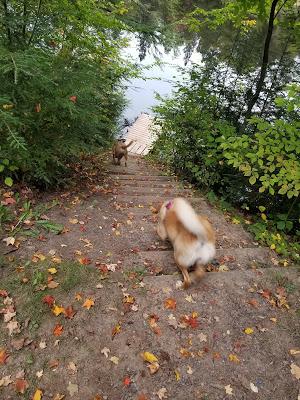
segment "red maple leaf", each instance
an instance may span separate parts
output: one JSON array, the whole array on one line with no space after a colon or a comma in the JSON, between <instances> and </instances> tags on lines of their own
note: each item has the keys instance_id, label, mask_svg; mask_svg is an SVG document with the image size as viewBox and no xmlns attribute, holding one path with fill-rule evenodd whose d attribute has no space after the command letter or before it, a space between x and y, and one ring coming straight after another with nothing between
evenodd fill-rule
<instances>
[{"instance_id":1,"label":"red maple leaf","mask_svg":"<svg viewBox=\"0 0 300 400\"><path fill-rule=\"evenodd\" d=\"M43 303L47 304L50 307L52 307L55 301L55 298L54 297L50 295L47 295L42 299Z\"/></svg>"},{"instance_id":2,"label":"red maple leaf","mask_svg":"<svg viewBox=\"0 0 300 400\"><path fill-rule=\"evenodd\" d=\"M123 383L125 386L129 386L131 384L131 380L130 377L125 377L123 381Z\"/></svg>"},{"instance_id":3,"label":"red maple leaf","mask_svg":"<svg viewBox=\"0 0 300 400\"><path fill-rule=\"evenodd\" d=\"M77 101L77 96L74 95L69 97L70 101L71 101L75 104Z\"/></svg>"},{"instance_id":4,"label":"red maple leaf","mask_svg":"<svg viewBox=\"0 0 300 400\"><path fill-rule=\"evenodd\" d=\"M56 336L60 336L62 334L63 330L63 326L58 324L54 327L53 334Z\"/></svg>"}]
</instances>

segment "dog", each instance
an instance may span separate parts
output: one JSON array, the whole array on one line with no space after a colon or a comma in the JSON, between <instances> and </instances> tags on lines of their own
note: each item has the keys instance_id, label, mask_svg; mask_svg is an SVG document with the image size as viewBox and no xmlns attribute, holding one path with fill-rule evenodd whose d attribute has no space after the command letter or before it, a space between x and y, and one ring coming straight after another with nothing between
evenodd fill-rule
<instances>
[{"instance_id":1,"label":"dog","mask_svg":"<svg viewBox=\"0 0 300 400\"><path fill-rule=\"evenodd\" d=\"M174 258L177 265L181 271L183 276L183 285L186 290L191 285L192 281L189 273L189 269L193 268L194 278L199 281L206 273L205 265L214 258L216 252L215 247L215 234L212 225L204 216L198 215L196 213L188 201L183 198L175 198L175 199L164 202L159 211L158 216L158 220L157 233L162 240L169 239L173 246L174 252Z\"/></svg>"},{"instance_id":2,"label":"dog","mask_svg":"<svg viewBox=\"0 0 300 400\"><path fill-rule=\"evenodd\" d=\"M133 140L128 144L126 146L125 141L125 139L118 139L115 143L112 149L113 163L115 165L121 165L121 160L124 156L125 160L125 167L127 167L128 153L127 148L133 144ZM117 162L116 164L116 160L117 158Z\"/></svg>"}]
</instances>

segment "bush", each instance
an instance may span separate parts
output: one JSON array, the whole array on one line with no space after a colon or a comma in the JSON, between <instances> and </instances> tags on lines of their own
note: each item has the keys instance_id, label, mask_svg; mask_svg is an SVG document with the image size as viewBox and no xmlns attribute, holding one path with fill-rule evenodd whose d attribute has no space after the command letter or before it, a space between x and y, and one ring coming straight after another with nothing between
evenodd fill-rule
<instances>
[{"instance_id":1,"label":"bush","mask_svg":"<svg viewBox=\"0 0 300 400\"><path fill-rule=\"evenodd\" d=\"M117 33L122 26L116 18L119 10L108 2L100 6L93 3L46 1L42 5L38 19L38 27L33 35L32 27L34 23L36 9L28 7L28 21L24 35L20 37L22 19L20 10L16 5L9 10L12 17L9 21L10 36L0 35L0 157L9 160L16 168L8 174L10 178L21 179L41 185L52 185L60 182L68 168L68 164L84 152L94 151L109 144L115 132L120 114L124 105L121 80L127 77L130 71L120 58L120 50L123 44ZM7 177L3 171L0 176Z\"/></svg>"}]
</instances>

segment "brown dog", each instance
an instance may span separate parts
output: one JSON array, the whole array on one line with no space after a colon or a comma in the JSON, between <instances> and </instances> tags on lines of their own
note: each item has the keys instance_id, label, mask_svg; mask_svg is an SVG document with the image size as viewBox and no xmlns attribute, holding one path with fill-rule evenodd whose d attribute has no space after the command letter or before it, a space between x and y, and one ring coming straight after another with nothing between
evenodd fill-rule
<instances>
[{"instance_id":1,"label":"brown dog","mask_svg":"<svg viewBox=\"0 0 300 400\"><path fill-rule=\"evenodd\" d=\"M204 217L196 214L189 202L182 198L177 198L165 202L160 209L158 217L158 225L157 230L158 234L162 240L169 239L173 245L175 262L176 262L183 275L184 283L184 288L188 288L191 284L191 279L189 275L189 268L195 267L194 276L198 280L202 278L206 271L204 267L207 263L213 259L215 255L215 233L209 221Z\"/></svg>"},{"instance_id":2,"label":"brown dog","mask_svg":"<svg viewBox=\"0 0 300 400\"><path fill-rule=\"evenodd\" d=\"M119 139L114 145L112 150L113 162L116 165L121 165L121 160L124 156L125 160L125 167L127 167L128 153L127 148L132 145L133 141L126 145L125 143L125 139ZM117 158L117 162L116 164L116 160Z\"/></svg>"}]
</instances>

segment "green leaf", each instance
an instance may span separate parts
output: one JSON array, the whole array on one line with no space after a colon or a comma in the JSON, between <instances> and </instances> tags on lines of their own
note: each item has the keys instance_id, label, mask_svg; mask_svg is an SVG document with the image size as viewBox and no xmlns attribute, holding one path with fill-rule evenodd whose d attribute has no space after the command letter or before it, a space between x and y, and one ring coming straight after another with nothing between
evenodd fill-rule
<instances>
[{"instance_id":1,"label":"green leaf","mask_svg":"<svg viewBox=\"0 0 300 400\"><path fill-rule=\"evenodd\" d=\"M7 186L11 187L13 185L13 181L12 178L8 177L6 177L4 182Z\"/></svg>"},{"instance_id":2,"label":"green leaf","mask_svg":"<svg viewBox=\"0 0 300 400\"><path fill-rule=\"evenodd\" d=\"M266 207L262 206L260 206L258 207L261 212L264 212L266 209Z\"/></svg>"},{"instance_id":3,"label":"green leaf","mask_svg":"<svg viewBox=\"0 0 300 400\"><path fill-rule=\"evenodd\" d=\"M0 172L3 172L4 168L5 168L4 165L0 164Z\"/></svg>"},{"instance_id":4,"label":"green leaf","mask_svg":"<svg viewBox=\"0 0 300 400\"><path fill-rule=\"evenodd\" d=\"M251 176L249 179L249 183L252 185L254 185L256 181L256 177L255 176Z\"/></svg>"}]
</instances>

